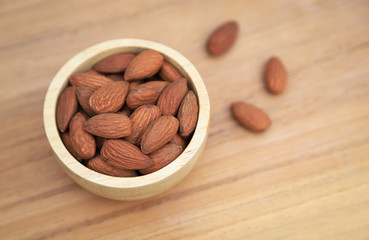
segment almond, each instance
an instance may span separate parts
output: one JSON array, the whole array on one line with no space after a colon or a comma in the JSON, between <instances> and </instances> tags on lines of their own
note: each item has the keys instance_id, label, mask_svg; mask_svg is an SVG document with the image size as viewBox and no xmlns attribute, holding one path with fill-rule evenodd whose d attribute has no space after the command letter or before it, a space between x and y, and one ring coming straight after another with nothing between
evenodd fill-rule
<instances>
[{"instance_id":1,"label":"almond","mask_svg":"<svg viewBox=\"0 0 369 240\"><path fill-rule=\"evenodd\" d=\"M198 106L197 99L193 91L191 90L190 90L183 99L179 109L178 111L179 129L179 134L183 137L188 137L194 130L196 126L198 117Z\"/></svg>"},{"instance_id":2,"label":"almond","mask_svg":"<svg viewBox=\"0 0 369 240\"><path fill-rule=\"evenodd\" d=\"M128 107L132 109L135 109L140 106L150 104L155 104L159 96L163 90L168 84L168 82L162 81L152 81L140 85L130 91L127 96L126 102Z\"/></svg>"},{"instance_id":3,"label":"almond","mask_svg":"<svg viewBox=\"0 0 369 240\"><path fill-rule=\"evenodd\" d=\"M88 168L89 168L97 172L107 175L118 177L132 177L137 176L137 173L133 170L120 169L116 168L109 164L99 155L89 160L87 164Z\"/></svg>"},{"instance_id":4,"label":"almond","mask_svg":"<svg viewBox=\"0 0 369 240\"><path fill-rule=\"evenodd\" d=\"M157 106L153 105L143 105L138 108L134 111L130 117L132 121L132 133L130 136L126 137L126 140L135 145L139 144L141 140L141 138L146 129L154 120L158 119L161 115L160 109Z\"/></svg>"},{"instance_id":5,"label":"almond","mask_svg":"<svg viewBox=\"0 0 369 240\"><path fill-rule=\"evenodd\" d=\"M105 141L101 150L101 154L104 159L111 165L118 168L125 169L142 169L146 168L151 167L152 163L151 159L140 151L140 149L127 141L118 139L110 139Z\"/></svg>"},{"instance_id":6,"label":"almond","mask_svg":"<svg viewBox=\"0 0 369 240\"><path fill-rule=\"evenodd\" d=\"M67 129L70 121L74 114L76 113L78 105L76 94L76 87L72 86L65 88L59 99L56 111L56 119L57 125L60 131L63 132Z\"/></svg>"},{"instance_id":7,"label":"almond","mask_svg":"<svg viewBox=\"0 0 369 240\"><path fill-rule=\"evenodd\" d=\"M225 23L216 29L210 36L207 45L207 49L210 54L215 56L220 55L226 52L232 46L236 39L238 34L238 27L239 29L237 22L233 21L230 21Z\"/></svg>"},{"instance_id":8,"label":"almond","mask_svg":"<svg viewBox=\"0 0 369 240\"><path fill-rule=\"evenodd\" d=\"M112 55L105 58L99 62L93 68L99 72L108 73L117 73L122 72L127 69L128 64L132 61L135 56L134 54L126 53L120 53L118 54Z\"/></svg>"},{"instance_id":9,"label":"almond","mask_svg":"<svg viewBox=\"0 0 369 240\"><path fill-rule=\"evenodd\" d=\"M270 127L271 121L267 114L261 109L253 105L242 102L237 102L232 104L231 108L233 115L242 125L251 130L257 132L263 131Z\"/></svg>"},{"instance_id":10,"label":"almond","mask_svg":"<svg viewBox=\"0 0 369 240\"><path fill-rule=\"evenodd\" d=\"M85 86L81 86L76 88L76 93L78 101L83 110L90 116L91 116L95 115L94 111L91 108L89 104L89 99L93 93L94 93L95 89L90 87Z\"/></svg>"},{"instance_id":11,"label":"almond","mask_svg":"<svg viewBox=\"0 0 369 240\"><path fill-rule=\"evenodd\" d=\"M158 99L157 104L161 111L163 115L175 115L180 105L182 100L187 92L187 79L183 78L169 84L162 92Z\"/></svg>"},{"instance_id":12,"label":"almond","mask_svg":"<svg viewBox=\"0 0 369 240\"><path fill-rule=\"evenodd\" d=\"M74 149L79 157L82 159L89 159L95 156L96 146L94 137L85 131L83 130L83 126L86 121L86 117L82 114L78 112L73 117L70 123L70 130L69 130L71 142L72 142Z\"/></svg>"},{"instance_id":13,"label":"almond","mask_svg":"<svg viewBox=\"0 0 369 240\"><path fill-rule=\"evenodd\" d=\"M123 75L121 74L109 74L111 75L107 75L106 77L114 81L124 81Z\"/></svg>"},{"instance_id":14,"label":"almond","mask_svg":"<svg viewBox=\"0 0 369 240\"><path fill-rule=\"evenodd\" d=\"M159 118L149 125L149 126L144 133L142 137L141 144L141 149L144 154L148 154L157 150L163 146L171 140L174 136L178 130L179 124L178 120L175 117L167 115L169 116L163 116Z\"/></svg>"},{"instance_id":15,"label":"almond","mask_svg":"<svg viewBox=\"0 0 369 240\"><path fill-rule=\"evenodd\" d=\"M157 73L163 65L164 59L162 55L156 51L152 50L145 50L136 56L129 64L125 72L124 77L125 81L139 80L151 77Z\"/></svg>"},{"instance_id":16,"label":"almond","mask_svg":"<svg viewBox=\"0 0 369 240\"><path fill-rule=\"evenodd\" d=\"M186 145L186 141L180 136L178 134L174 134L176 135L171 139L169 143L172 143L182 147L182 149L185 149Z\"/></svg>"},{"instance_id":17,"label":"almond","mask_svg":"<svg viewBox=\"0 0 369 240\"><path fill-rule=\"evenodd\" d=\"M182 78L183 78L182 74L171 64L167 62L164 62L162 67L160 71L159 72L159 76L164 80L169 82L173 82Z\"/></svg>"},{"instance_id":18,"label":"almond","mask_svg":"<svg viewBox=\"0 0 369 240\"><path fill-rule=\"evenodd\" d=\"M73 145L70 138L69 132L64 132L62 133L61 134L61 138L64 144L64 145L68 151L72 156L78 160L80 160L74 149Z\"/></svg>"},{"instance_id":19,"label":"almond","mask_svg":"<svg viewBox=\"0 0 369 240\"><path fill-rule=\"evenodd\" d=\"M131 90L135 88L144 82L141 80L137 80L139 81L131 81L129 84L129 90Z\"/></svg>"},{"instance_id":20,"label":"almond","mask_svg":"<svg viewBox=\"0 0 369 240\"><path fill-rule=\"evenodd\" d=\"M74 74L69 78L69 82L73 85L78 87L79 86L86 86L91 87L95 89L97 89L105 85L105 84L113 82L114 81L100 74L95 71L87 71L89 72L82 73L78 73Z\"/></svg>"},{"instance_id":21,"label":"almond","mask_svg":"<svg viewBox=\"0 0 369 240\"><path fill-rule=\"evenodd\" d=\"M287 75L286 70L283 64L280 59L276 57L272 57L267 63L266 65L265 72L265 79L266 85L270 92L276 94L282 93L284 90L286 86L287 82Z\"/></svg>"},{"instance_id":22,"label":"almond","mask_svg":"<svg viewBox=\"0 0 369 240\"><path fill-rule=\"evenodd\" d=\"M128 88L129 84L124 81L116 81L118 82L113 82L106 85L100 88L93 93L89 99L89 103L93 111L98 114L101 113L112 112L116 112L124 105L127 93L128 93Z\"/></svg>"},{"instance_id":23,"label":"almond","mask_svg":"<svg viewBox=\"0 0 369 240\"><path fill-rule=\"evenodd\" d=\"M143 174L146 174L154 172L166 166L174 160L180 155L182 151L182 147L175 144L167 144L158 150L154 152L149 155L153 163L154 164L150 167L139 171Z\"/></svg>"},{"instance_id":24,"label":"almond","mask_svg":"<svg viewBox=\"0 0 369 240\"><path fill-rule=\"evenodd\" d=\"M85 131L93 135L105 138L120 138L129 136L132 132L132 123L131 119L123 114L113 113L103 113L95 116L89 119L85 122L83 127Z\"/></svg>"}]
</instances>

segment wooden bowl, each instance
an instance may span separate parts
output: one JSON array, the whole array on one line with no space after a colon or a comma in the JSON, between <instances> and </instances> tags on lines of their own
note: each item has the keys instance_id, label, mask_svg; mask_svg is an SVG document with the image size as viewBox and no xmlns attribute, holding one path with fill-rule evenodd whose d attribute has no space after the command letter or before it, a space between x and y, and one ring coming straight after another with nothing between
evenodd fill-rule
<instances>
[{"instance_id":1,"label":"wooden bowl","mask_svg":"<svg viewBox=\"0 0 369 240\"><path fill-rule=\"evenodd\" d=\"M176 51L166 46L155 42L137 39L118 39L100 43L86 49L79 53L71 59L59 70L49 86L45 99L44 106L44 124L47 137L52 148L56 156L64 171L76 182L84 188L98 195L112 199L123 200L129 200L142 199L155 195L168 189L173 186L185 177L193 167L205 147L208 132L210 113L210 106L209 99L205 85L200 75L194 66L186 58ZM89 169L77 161L67 150L61 140L56 123L56 107L59 96L68 83L68 79L72 74L85 71L91 68L100 60L110 55L121 52L129 52L138 53L147 49L152 49L161 53L167 61L174 65L187 79L191 87L197 95L199 103L199 114L197 126L190 142L184 151L177 159L165 167L151 174L136 177L128 178L113 177L101 174Z\"/></svg>"}]
</instances>

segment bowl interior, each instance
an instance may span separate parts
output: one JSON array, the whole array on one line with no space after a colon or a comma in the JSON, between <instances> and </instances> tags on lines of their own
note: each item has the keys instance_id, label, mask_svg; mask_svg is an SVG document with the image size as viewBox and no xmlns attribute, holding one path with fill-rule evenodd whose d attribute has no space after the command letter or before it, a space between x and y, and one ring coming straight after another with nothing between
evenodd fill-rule
<instances>
[{"instance_id":1,"label":"bowl interior","mask_svg":"<svg viewBox=\"0 0 369 240\"><path fill-rule=\"evenodd\" d=\"M118 39L101 43L84 50L71 59L61 68L52 81L50 85L45 99L44 112L44 121L46 134L52 147L62 166L72 178L77 176L82 177L85 181L100 185L116 188L133 188L157 183L174 174L189 163L191 159L199 155L206 141L210 114L210 108L209 99L206 88L201 77L195 68L186 58L176 51L161 44L150 41L135 39ZM92 68L98 61L110 55L122 52L138 53L147 49L155 50L161 53L167 61L174 65L188 81L189 85L198 97L199 107L199 115L197 125L191 140L187 147L177 159L165 167L151 174L130 178L121 178L113 177L98 173L89 169L81 164L67 151L62 142L59 135L56 123L55 115L57 102L60 94L68 84L68 80L71 75L78 72L82 72Z\"/></svg>"}]
</instances>

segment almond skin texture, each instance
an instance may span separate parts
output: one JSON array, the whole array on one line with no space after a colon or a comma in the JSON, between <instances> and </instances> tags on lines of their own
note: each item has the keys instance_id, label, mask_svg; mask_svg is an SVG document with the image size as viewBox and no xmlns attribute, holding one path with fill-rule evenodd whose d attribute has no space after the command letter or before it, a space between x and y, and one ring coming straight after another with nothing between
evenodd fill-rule
<instances>
[{"instance_id":1,"label":"almond skin texture","mask_svg":"<svg viewBox=\"0 0 369 240\"><path fill-rule=\"evenodd\" d=\"M69 130L71 142L72 142L74 149L79 157L82 159L89 159L93 157L94 157L96 150L96 145L94 137L85 131L83 130L83 126L86 121L86 117L82 114L80 113L76 113L73 117L70 123L70 130Z\"/></svg>"},{"instance_id":2,"label":"almond skin texture","mask_svg":"<svg viewBox=\"0 0 369 240\"><path fill-rule=\"evenodd\" d=\"M95 116L89 119L85 122L83 127L85 131L93 135L105 138L120 138L129 136L132 132L132 123L131 119L123 114L115 113L103 113Z\"/></svg>"},{"instance_id":3,"label":"almond skin texture","mask_svg":"<svg viewBox=\"0 0 369 240\"><path fill-rule=\"evenodd\" d=\"M76 87L72 86L65 88L59 99L56 111L56 119L57 125L60 131L63 132L67 129L70 121L74 114L76 113L78 105L76 94Z\"/></svg>"},{"instance_id":4,"label":"almond skin texture","mask_svg":"<svg viewBox=\"0 0 369 240\"><path fill-rule=\"evenodd\" d=\"M157 105L160 109L163 115L175 115L180 105L182 100L187 92L188 88L187 87L187 79L183 78L169 84L162 92L157 102Z\"/></svg>"},{"instance_id":5,"label":"almond skin texture","mask_svg":"<svg viewBox=\"0 0 369 240\"><path fill-rule=\"evenodd\" d=\"M287 75L286 70L283 64L280 59L276 57L272 57L267 63L266 65L265 72L265 80L266 86L272 94L279 94L283 92L286 86L287 82Z\"/></svg>"},{"instance_id":6,"label":"almond skin texture","mask_svg":"<svg viewBox=\"0 0 369 240\"><path fill-rule=\"evenodd\" d=\"M124 81L123 75L121 74L109 74L111 75L107 75L106 77L114 81Z\"/></svg>"},{"instance_id":7,"label":"almond skin texture","mask_svg":"<svg viewBox=\"0 0 369 240\"><path fill-rule=\"evenodd\" d=\"M140 85L130 91L127 96L126 102L128 107L132 109L135 109L140 106L150 104L155 104L160 95L163 90L168 84L168 82L162 81L152 81Z\"/></svg>"},{"instance_id":8,"label":"almond skin texture","mask_svg":"<svg viewBox=\"0 0 369 240\"><path fill-rule=\"evenodd\" d=\"M89 99L93 93L94 93L95 89L90 87L85 86L81 86L76 88L76 93L78 101L83 110L90 116L91 116L95 115L94 111L91 108L89 104Z\"/></svg>"},{"instance_id":9,"label":"almond skin texture","mask_svg":"<svg viewBox=\"0 0 369 240\"><path fill-rule=\"evenodd\" d=\"M178 111L179 129L179 135L185 138L189 136L194 130L196 126L198 117L198 106L197 99L193 91L191 90L190 90L183 99L179 109Z\"/></svg>"},{"instance_id":10,"label":"almond skin texture","mask_svg":"<svg viewBox=\"0 0 369 240\"><path fill-rule=\"evenodd\" d=\"M135 145L139 144L142 136L145 131L150 124L161 116L161 114L160 110L157 106L153 105L143 105L138 108L134 111L130 117L132 121L132 134L127 137L126 136L126 140Z\"/></svg>"},{"instance_id":11,"label":"almond skin texture","mask_svg":"<svg viewBox=\"0 0 369 240\"><path fill-rule=\"evenodd\" d=\"M105 84L113 82L114 81L100 74L93 70L83 73L78 73L74 74L69 78L69 82L73 85L78 87L79 86L86 86L91 87L95 89L97 89L105 85Z\"/></svg>"},{"instance_id":12,"label":"almond skin texture","mask_svg":"<svg viewBox=\"0 0 369 240\"><path fill-rule=\"evenodd\" d=\"M173 82L182 78L183 78L182 74L171 64L167 62L164 62L162 67L160 71L159 72L159 76L164 80L169 82Z\"/></svg>"},{"instance_id":13,"label":"almond skin texture","mask_svg":"<svg viewBox=\"0 0 369 240\"><path fill-rule=\"evenodd\" d=\"M129 82L129 91L136 88L138 86L144 82L141 80L137 80L139 81L133 81Z\"/></svg>"},{"instance_id":14,"label":"almond skin texture","mask_svg":"<svg viewBox=\"0 0 369 240\"><path fill-rule=\"evenodd\" d=\"M182 147L182 149L185 149L186 145L186 141L180 136L178 134L174 134L176 135L171 139L169 143L175 144Z\"/></svg>"},{"instance_id":15,"label":"almond skin texture","mask_svg":"<svg viewBox=\"0 0 369 240\"><path fill-rule=\"evenodd\" d=\"M166 166L174 160L181 154L182 150L183 150L181 146L174 144L167 144L158 150L150 154L149 156L152 160L153 164L150 168L139 170L143 174L148 174L156 171Z\"/></svg>"},{"instance_id":16,"label":"almond skin texture","mask_svg":"<svg viewBox=\"0 0 369 240\"><path fill-rule=\"evenodd\" d=\"M89 103L92 109L96 114L103 113L112 112L116 112L124 105L129 85L126 81L118 81L117 82L113 82L102 87L95 91L91 96L89 100Z\"/></svg>"},{"instance_id":17,"label":"almond skin texture","mask_svg":"<svg viewBox=\"0 0 369 240\"><path fill-rule=\"evenodd\" d=\"M157 73L163 65L164 59L162 55L156 51L152 50L145 50L136 56L129 64L125 72L124 77L125 81L139 80L151 77Z\"/></svg>"},{"instance_id":18,"label":"almond skin texture","mask_svg":"<svg viewBox=\"0 0 369 240\"><path fill-rule=\"evenodd\" d=\"M112 176L117 177L132 177L137 176L137 173L133 170L118 169L109 164L99 155L88 161L87 166L89 168L95 171L103 174Z\"/></svg>"},{"instance_id":19,"label":"almond skin texture","mask_svg":"<svg viewBox=\"0 0 369 240\"><path fill-rule=\"evenodd\" d=\"M80 160L74 149L73 145L70 138L69 132L64 132L62 133L61 134L61 138L64 144L64 145L68 151L72 156L78 160Z\"/></svg>"},{"instance_id":20,"label":"almond skin texture","mask_svg":"<svg viewBox=\"0 0 369 240\"><path fill-rule=\"evenodd\" d=\"M141 150L144 154L148 154L153 152L159 149L167 143L173 138L177 131L179 126L179 122L175 117L167 115L168 116L162 116L152 123L149 126L144 133L142 137L141 144Z\"/></svg>"},{"instance_id":21,"label":"almond skin texture","mask_svg":"<svg viewBox=\"0 0 369 240\"><path fill-rule=\"evenodd\" d=\"M245 127L253 131L258 132L264 131L264 130L268 129L271 124L271 121L269 117L264 111L257 107L253 105L242 102L237 102L232 104L231 109L233 116Z\"/></svg>"},{"instance_id":22,"label":"almond skin texture","mask_svg":"<svg viewBox=\"0 0 369 240\"><path fill-rule=\"evenodd\" d=\"M237 37L239 29L237 22L233 21L229 21L218 27L210 36L207 45L207 49L210 54L214 56L220 55L224 53L231 48Z\"/></svg>"},{"instance_id":23,"label":"almond skin texture","mask_svg":"<svg viewBox=\"0 0 369 240\"><path fill-rule=\"evenodd\" d=\"M141 152L140 149L127 141L118 139L110 139L105 141L101 150L101 154L104 159L111 165L118 168L123 169L143 169L148 168L152 166L152 162L150 158Z\"/></svg>"},{"instance_id":24,"label":"almond skin texture","mask_svg":"<svg viewBox=\"0 0 369 240\"><path fill-rule=\"evenodd\" d=\"M99 72L108 73L117 73L122 72L127 69L128 64L132 61L135 56L134 54L126 53L120 53L118 54L112 55L105 58L99 62L93 68Z\"/></svg>"}]
</instances>

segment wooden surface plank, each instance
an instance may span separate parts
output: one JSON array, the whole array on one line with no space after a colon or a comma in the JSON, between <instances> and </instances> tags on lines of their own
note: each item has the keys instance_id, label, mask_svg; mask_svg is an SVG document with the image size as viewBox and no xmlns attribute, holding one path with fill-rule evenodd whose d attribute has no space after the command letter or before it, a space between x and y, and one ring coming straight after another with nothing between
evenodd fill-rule
<instances>
[{"instance_id":1,"label":"wooden surface plank","mask_svg":"<svg viewBox=\"0 0 369 240\"><path fill-rule=\"evenodd\" d=\"M0 70L2 74L0 82L0 162L0 236L4 239L249 239L369 239L369 54L369 2L364 0L344 1L258 1L254 0L246 1L114 1L47 1L41 0L7 1L0 2ZM178 50L197 67L207 86L212 107L210 132L207 147L194 169L182 182L169 191L150 199L131 202L119 202L98 197L77 186L58 166L44 134L42 119L43 99L49 83L58 69L72 56L87 47L102 41L126 37L134 37L157 41ZM229 111L229 104L240 99L259 105L269 114L273 122L272 127L262 134L254 134L241 128L232 118ZM218 58L209 57L204 50L205 40L214 27L228 19L236 19L240 24L240 35L231 51ZM263 64L272 55L278 55L284 62L290 74L285 94L274 96L265 91L262 81Z\"/></svg>"}]
</instances>

